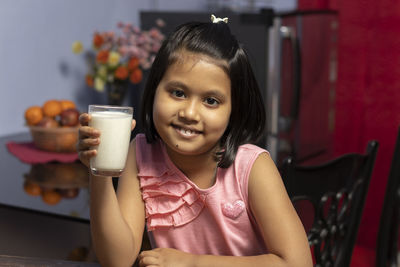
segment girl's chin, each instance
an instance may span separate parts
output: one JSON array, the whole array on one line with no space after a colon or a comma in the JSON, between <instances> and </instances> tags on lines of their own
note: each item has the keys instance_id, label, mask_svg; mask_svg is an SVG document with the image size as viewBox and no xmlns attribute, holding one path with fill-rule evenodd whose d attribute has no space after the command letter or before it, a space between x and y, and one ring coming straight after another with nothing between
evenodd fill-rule
<instances>
[{"instance_id":1,"label":"girl's chin","mask_svg":"<svg viewBox=\"0 0 400 267\"><path fill-rule=\"evenodd\" d=\"M189 147L186 145L178 143L174 144L176 145L171 145L170 148L172 150L176 153L178 153L182 155L190 156L194 156L200 154L198 149Z\"/></svg>"}]
</instances>

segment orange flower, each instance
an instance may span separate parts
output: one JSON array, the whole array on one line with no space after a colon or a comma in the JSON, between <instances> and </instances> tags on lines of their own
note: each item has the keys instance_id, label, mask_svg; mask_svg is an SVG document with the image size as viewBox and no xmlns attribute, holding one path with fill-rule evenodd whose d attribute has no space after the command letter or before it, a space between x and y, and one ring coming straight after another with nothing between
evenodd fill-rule
<instances>
[{"instance_id":1,"label":"orange flower","mask_svg":"<svg viewBox=\"0 0 400 267\"><path fill-rule=\"evenodd\" d=\"M103 36L97 33L95 33L93 39L93 46L97 49L99 49L102 45L104 42L104 38L102 37Z\"/></svg>"},{"instance_id":2,"label":"orange flower","mask_svg":"<svg viewBox=\"0 0 400 267\"><path fill-rule=\"evenodd\" d=\"M143 75L142 71L140 70L142 69L137 68L135 69L134 69L130 75L129 80L130 78L130 80L133 84L137 84L141 82Z\"/></svg>"},{"instance_id":3,"label":"orange flower","mask_svg":"<svg viewBox=\"0 0 400 267\"><path fill-rule=\"evenodd\" d=\"M133 57L129 60L128 65L128 70L131 72L137 68L139 67L139 59L135 57Z\"/></svg>"},{"instance_id":4,"label":"orange flower","mask_svg":"<svg viewBox=\"0 0 400 267\"><path fill-rule=\"evenodd\" d=\"M100 51L99 51L96 57L96 60L98 63L105 64L108 62L109 52L108 50L102 50Z\"/></svg>"},{"instance_id":5,"label":"orange flower","mask_svg":"<svg viewBox=\"0 0 400 267\"><path fill-rule=\"evenodd\" d=\"M89 87L93 87L94 85L94 81L92 76L90 75L86 75L85 78L86 83Z\"/></svg>"},{"instance_id":6,"label":"orange flower","mask_svg":"<svg viewBox=\"0 0 400 267\"><path fill-rule=\"evenodd\" d=\"M116 69L114 74L117 79L123 80L127 78L128 76L128 69L124 66L120 66Z\"/></svg>"}]
</instances>

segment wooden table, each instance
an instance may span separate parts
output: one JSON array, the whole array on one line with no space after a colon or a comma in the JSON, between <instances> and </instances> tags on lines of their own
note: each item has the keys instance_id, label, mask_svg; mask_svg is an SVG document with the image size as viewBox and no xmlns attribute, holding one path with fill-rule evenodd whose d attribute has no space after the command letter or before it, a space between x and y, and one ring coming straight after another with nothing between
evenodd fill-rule
<instances>
[{"instance_id":1,"label":"wooden table","mask_svg":"<svg viewBox=\"0 0 400 267\"><path fill-rule=\"evenodd\" d=\"M6 255L0 255L0 266L14 267L48 267L58 266L61 267L80 267L78 266L87 267L99 267L100 265L96 263L79 262L73 261L68 261L52 259L37 258L31 257L10 256Z\"/></svg>"}]
</instances>

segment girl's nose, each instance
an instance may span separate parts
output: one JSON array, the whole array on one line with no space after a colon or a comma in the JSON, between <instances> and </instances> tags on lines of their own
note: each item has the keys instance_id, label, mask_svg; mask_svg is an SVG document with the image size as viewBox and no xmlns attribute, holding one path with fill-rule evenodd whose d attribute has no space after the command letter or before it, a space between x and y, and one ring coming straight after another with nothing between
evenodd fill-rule
<instances>
[{"instance_id":1,"label":"girl's nose","mask_svg":"<svg viewBox=\"0 0 400 267\"><path fill-rule=\"evenodd\" d=\"M178 113L178 115L180 118L185 120L189 122L195 122L199 121L200 117L200 116L198 108L196 101L187 101L181 108Z\"/></svg>"}]
</instances>

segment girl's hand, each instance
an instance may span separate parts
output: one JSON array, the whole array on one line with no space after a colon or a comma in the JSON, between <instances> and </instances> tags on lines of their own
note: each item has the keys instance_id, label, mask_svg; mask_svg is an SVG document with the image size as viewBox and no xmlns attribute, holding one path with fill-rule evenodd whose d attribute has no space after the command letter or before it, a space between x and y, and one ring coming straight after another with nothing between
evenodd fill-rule
<instances>
[{"instance_id":1,"label":"girl's hand","mask_svg":"<svg viewBox=\"0 0 400 267\"><path fill-rule=\"evenodd\" d=\"M92 147L99 145L100 141L100 132L93 128L88 126L89 120L90 122L91 116L86 113L82 113L79 118L81 126L79 129L79 139L77 145L77 149L80 161L85 165L89 167L90 158L96 155L97 151Z\"/></svg>"},{"instance_id":2,"label":"girl's hand","mask_svg":"<svg viewBox=\"0 0 400 267\"><path fill-rule=\"evenodd\" d=\"M89 120L90 122L91 116L87 113L82 113L79 118L81 126L79 129L79 139L77 145L77 149L80 161L85 165L89 167L90 158L96 155L97 150L92 148L100 144L100 132L96 129L88 126ZM131 128L131 132L135 128L136 122L133 118Z\"/></svg>"},{"instance_id":3,"label":"girl's hand","mask_svg":"<svg viewBox=\"0 0 400 267\"><path fill-rule=\"evenodd\" d=\"M174 249L168 248L156 248L156 249L144 251L141 252L138 257L139 261L139 266L142 267L150 266L165 267L180 267L191 266L194 259L194 255Z\"/></svg>"}]
</instances>

